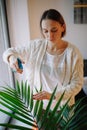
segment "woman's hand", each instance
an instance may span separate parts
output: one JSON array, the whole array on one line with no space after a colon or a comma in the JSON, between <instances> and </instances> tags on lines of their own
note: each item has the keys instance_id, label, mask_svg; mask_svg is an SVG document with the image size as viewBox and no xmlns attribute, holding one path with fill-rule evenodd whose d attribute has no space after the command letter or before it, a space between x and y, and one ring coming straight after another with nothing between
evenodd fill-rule
<instances>
[{"instance_id":1,"label":"woman's hand","mask_svg":"<svg viewBox=\"0 0 87 130\"><path fill-rule=\"evenodd\" d=\"M45 91L42 91L38 93L33 95L33 99L36 100L42 100L46 99L49 100L51 96L51 94Z\"/></svg>"},{"instance_id":2,"label":"woman's hand","mask_svg":"<svg viewBox=\"0 0 87 130\"><path fill-rule=\"evenodd\" d=\"M21 74L23 71L24 70L19 68L19 67L17 58L12 55L9 57L9 64L11 68L13 71L13 72L17 72ZM22 64L24 64L24 63L21 59Z\"/></svg>"}]
</instances>

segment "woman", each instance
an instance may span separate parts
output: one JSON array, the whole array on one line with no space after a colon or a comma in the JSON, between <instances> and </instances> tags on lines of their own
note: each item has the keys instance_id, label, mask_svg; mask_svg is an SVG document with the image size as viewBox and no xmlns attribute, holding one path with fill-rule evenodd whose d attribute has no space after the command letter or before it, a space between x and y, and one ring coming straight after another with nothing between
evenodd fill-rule
<instances>
[{"instance_id":1,"label":"woman","mask_svg":"<svg viewBox=\"0 0 87 130\"><path fill-rule=\"evenodd\" d=\"M20 69L19 70L17 59L18 58L25 64L27 71L27 79L34 93L33 98L35 100L43 100L44 104L44 109L45 109L53 91L57 85L57 89L54 101L53 102L51 108L53 109L56 103L59 99L62 93L65 91L65 94L63 99L61 103L61 107L71 96L71 99L69 103L70 106L74 104L75 96L81 90L83 83L83 60L81 55L79 51L75 46L68 42L61 39L65 36L66 30L66 25L61 13L54 9L50 9L45 11L42 15L40 22L40 26L42 34L44 38L45 39L38 39L30 41L29 45L25 47L15 48L10 48L4 52L3 57L4 61L9 64L11 68L16 69L17 73L21 73L24 71ZM38 89L39 92L41 86L42 84L42 91L37 93L35 90Z\"/></svg>"}]
</instances>

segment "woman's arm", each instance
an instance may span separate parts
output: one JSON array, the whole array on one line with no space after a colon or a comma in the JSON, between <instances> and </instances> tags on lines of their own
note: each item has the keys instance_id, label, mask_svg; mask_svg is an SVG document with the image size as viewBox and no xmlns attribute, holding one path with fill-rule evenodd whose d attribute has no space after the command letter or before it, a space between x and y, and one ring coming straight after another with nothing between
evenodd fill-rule
<instances>
[{"instance_id":1,"label":"woman's arm","mask_svg":"<svg viewBox=\"0 0 87 130\"><path fill-rule=\"evenodd\" d=\"M20 69L18 62L18 58L20 60L23 65L26 61L27 57L29 57L29 47L11 47L13 48L8 48L3 54L3 61L9 65L13 70L13 71L17 71L18 73L22 73L23 71L23 69Z\"/></svg>"},{"instance_id":2,"label":"woman's arm","mask_svg":"<svg viewBox=\"0 0 87 130\"><path fill-rule=\"evenodd\" d=\"M65 84L61 86L61 88L57 90L56 98L59 99L62 93L65 91L64 99L66 100L68 98L73 96L74 97L79 93L83 85L83 60L81 56L80 56L75 60L74 61L75 57L73 57L72 61L73 59L73 61L72 65L71 65L73 69L72 70L70 77L70 79L69 83L65 85ZM66 76L68 76L67 73Z\"/></svg>"}]
</instances>

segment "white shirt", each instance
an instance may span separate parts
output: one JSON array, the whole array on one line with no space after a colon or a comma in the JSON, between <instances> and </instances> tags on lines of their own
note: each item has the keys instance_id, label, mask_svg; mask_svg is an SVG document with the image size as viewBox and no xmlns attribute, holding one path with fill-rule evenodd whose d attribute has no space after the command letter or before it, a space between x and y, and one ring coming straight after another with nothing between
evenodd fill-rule
<instances>
[{"instance_id":1,"label":"white shirt","mask_svg":"<svg viewBox=\"0 0 87 130\"><path fill-rule=\"evenodd\" d=\"M52 93L53 89L53 88L57 86L57 89L59 86L60 88L63 83L65 75L65 56L66 52L63 53L59 55L52 55L47 52L46 52L44 57L43 60L41 67L41 78L43 89L43 90L47 91L46 90L51 93Z\"/></svg>"}]
</instances>

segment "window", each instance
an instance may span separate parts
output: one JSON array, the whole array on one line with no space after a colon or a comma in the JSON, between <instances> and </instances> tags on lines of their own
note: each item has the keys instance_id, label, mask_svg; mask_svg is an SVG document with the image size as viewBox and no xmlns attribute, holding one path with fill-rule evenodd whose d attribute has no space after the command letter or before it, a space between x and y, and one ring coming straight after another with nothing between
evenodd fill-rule
<instances>
[{"instance_id":1,"label":"window","mask_svg":"<svg viewBox=\"0 0 87 130\"><path fill-rule=\"evenodd\" d=\"M87 0L74 0L74 23L85 24L87 23Z\"/></svg>"}]
</instances>

